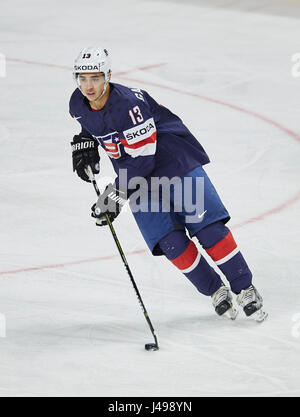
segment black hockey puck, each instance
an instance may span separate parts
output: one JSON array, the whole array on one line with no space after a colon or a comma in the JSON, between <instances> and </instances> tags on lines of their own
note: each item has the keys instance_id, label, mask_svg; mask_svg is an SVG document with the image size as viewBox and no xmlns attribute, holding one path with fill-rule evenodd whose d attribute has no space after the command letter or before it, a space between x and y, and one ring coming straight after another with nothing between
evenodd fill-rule
<instances>
[{"instance_id":1,"label":"black hockey puck","mask_svg":"<svg viewBox=\"0 0 300 417\"><path fill-rule=\"evenodd\" d=\"M157 351L159 348L157 344L153 343L148 343L150 344L145 344L145 349L148 351Z\"/></svg>"}]
</instances>

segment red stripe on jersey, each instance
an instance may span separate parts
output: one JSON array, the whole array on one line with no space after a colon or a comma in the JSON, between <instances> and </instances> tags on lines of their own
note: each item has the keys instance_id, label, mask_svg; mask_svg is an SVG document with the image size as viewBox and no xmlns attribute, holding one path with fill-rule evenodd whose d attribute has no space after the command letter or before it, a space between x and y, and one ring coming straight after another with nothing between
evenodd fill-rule
<instances>
[{"instance_id":1,"label":"red stripe on jersey","mask_svg":"<svg viewBox=\"0 0 300 417\"><path fill-rule=\"evenodd\" d=\"M124 146L125 147L132 149L137 149L146 145L147 144L151 143L155 143L157 138L157 132L154 132L151 136L138 142L134 144L129 145L126 139L120 139L120 141Z\"/></svg>"},{"instance_id":2,"label":"red stripe on jersey","mask_svg":"<svg viewBox=\"0 0 300 417\"><path fill-rule=\"evenodd\" d=\"M212 247L205 250L208 254L214 261L218 261L229 255L231 252L237 248L237 245L233 237L231 232L230 232L226 235L227 236L218 242Z\"/></svg>"},{"instance_id":3,"label":"red stripe on jersey","mask_svg":"<svg viewBox=\"0 0 300 417\"><path fill-rule=\"evenodd\" d=\"M108 142L104 143L105 148L104 148L106 152L107 152L109 156L113 158L118 159L121 155L119 147L119 145L115 143L106 143Z\"/></svg>"},{"instance_id":4,"label":"red stripe on jersey","mask_svg":"<svg viewBox=\"0 0 300 417\"><path fill-rule=\"evenodd\" d=\"M116 159L120 157L120 153L118 152L116 152L106 151L108 155Z\"/></svg>"},{"instance_id":5,"label":"red stripe on jersey","mask_svg":"<svg viewBox=\"0 0 300 417\"><path fill-rule=\"evenodd\" d=\"M196 259L198 255L198 250L193 241L190 241L189 245L188 246L184 252L179 256L171 261L175 266L181 270L183 270L187 269L192 266Z\"/></svg>"}]
</instances>

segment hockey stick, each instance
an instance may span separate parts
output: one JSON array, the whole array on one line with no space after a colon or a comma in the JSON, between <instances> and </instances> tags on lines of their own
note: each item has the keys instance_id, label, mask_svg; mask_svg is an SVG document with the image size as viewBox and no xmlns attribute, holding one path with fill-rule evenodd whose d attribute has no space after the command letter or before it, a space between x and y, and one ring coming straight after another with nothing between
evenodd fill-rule
<instances>
[{"instance_id":1,"label":"hockey stick","mask_svg":"<svg viewBox=\"0 0 300 417\"><path fill-rule=\"evenodd\" d=\"M155 341L155 343L151 343L145 344L145 350L151 350L155 351L159 349L157 337L155 334L155 331L152 324L148 313L146 309L139 291L130 269L124 253L121 246L112 223L109 217L106 213L106 219L110 228L113 237L123 262L135 291L140 305L142 309L143 313L148 324ZM88 166L87 171L89 177L92 183L96 193L99 198L100 195L100 191L91 168L92 167Z\"/></svg>"}]
</instances>

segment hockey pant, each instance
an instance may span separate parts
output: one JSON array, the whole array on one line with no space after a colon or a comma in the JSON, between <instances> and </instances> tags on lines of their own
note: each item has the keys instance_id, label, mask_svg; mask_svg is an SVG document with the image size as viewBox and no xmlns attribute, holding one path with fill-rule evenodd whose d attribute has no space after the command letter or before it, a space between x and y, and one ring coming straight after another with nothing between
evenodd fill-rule
<instances>
[{"instance_id":1,"label":"hockey pant","mask_svg":"<svg viewBox=\"0 0 300 417\"><path fill-rule=\"evenodd\" d=\"M230 283L231 290L237 294L242 290L250 286L252 281L252 275L233 237L231 232L221 220L202 229L195 235L202 246ZM193 241L189 239L184 230L174 230L158 242L160 247L165 255L191 282L202 294L210 296L222 286L222 281L218 273L208 263L198 250Z\"/></svg>"}]
</instances>

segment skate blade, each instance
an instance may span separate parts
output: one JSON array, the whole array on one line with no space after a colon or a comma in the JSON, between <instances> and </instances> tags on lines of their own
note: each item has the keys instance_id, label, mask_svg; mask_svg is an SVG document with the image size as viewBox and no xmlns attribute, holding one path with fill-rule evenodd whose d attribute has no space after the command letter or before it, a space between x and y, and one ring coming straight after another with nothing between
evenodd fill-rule
<instances>
[{"instance_id":1,"label":"skate blade","mask_svg":"<svg viewBox=\"0 0 300 417\"><path fill-rule=\"evenodd\" d=\"M261 308L250 316L252 318L257 322L260 323L266 320L268 316L268 313Z\"/></svg>"},{"instance_id":2,"label":"skate blade","mask_svg":"<svg viewBox=\"0 0 300 417\"><path fill-rule=\"evenodd\" d=\"M223 318L224 317L228 319L235 320L238 314L238 310L233 307L230 308L223 314Z\"/></svg>"}]
</instances>

